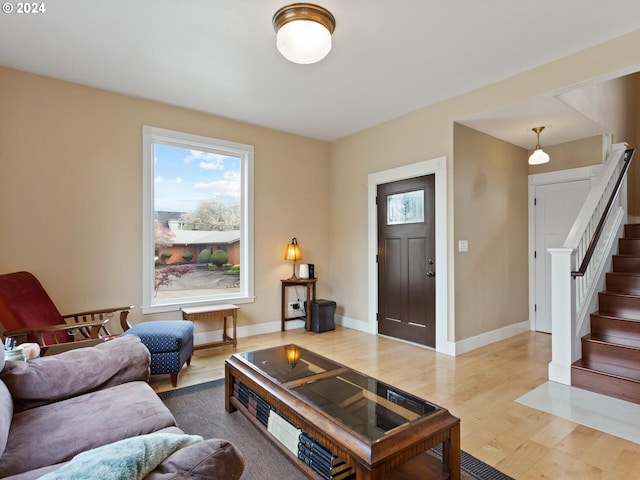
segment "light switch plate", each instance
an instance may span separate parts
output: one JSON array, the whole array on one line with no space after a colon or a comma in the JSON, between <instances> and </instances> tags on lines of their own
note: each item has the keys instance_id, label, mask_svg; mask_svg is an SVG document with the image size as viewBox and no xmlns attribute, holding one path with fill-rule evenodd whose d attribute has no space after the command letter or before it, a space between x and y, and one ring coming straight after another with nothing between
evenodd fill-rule
<instances>
[{"instance_id":1,"label":"light switch plate","mask_svg":"<svg viewBox=\"0 0 640 480\"><path fill-rule=\"evenodd\" d=\"M458 244L459 252L468 252L468 241L466 240L459 240Z\"/></svg>"}]
</instances>

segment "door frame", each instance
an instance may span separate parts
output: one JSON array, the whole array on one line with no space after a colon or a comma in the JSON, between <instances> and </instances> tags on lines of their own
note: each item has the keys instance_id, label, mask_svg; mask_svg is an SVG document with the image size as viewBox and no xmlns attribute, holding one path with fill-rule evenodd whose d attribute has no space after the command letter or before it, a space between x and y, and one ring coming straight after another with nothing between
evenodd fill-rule
<instances>
[{"instance_id":1,"label":"door frame","mask_svg":"<svg viewBox=\"0 0 640 480\"><path fill-rule=\"evenodd\" d=\"M535 252L536 224L535 219L535 208L534 201L536 197L536 189L544 185L568 183L575 181L585 180L589 180L592 186L595 178L603 166L602 164L588 166L536 174L532 174L528 176L528 250L529 260L528 264L529 274L529 322L531 331L535 331L536 327L536 316L535 305L536 299Z\"/></svg>"},{"instance_id":2,"label":"door frame","mask_svg":"<svg viewBox=\"0 0 640 480\"><path fill-rule=\"evenodd\" d=\"M376 199L377 185L426 175L435 174L435 253L436 263L439 267L436 276L435 308L436 328L436 351L455 356L455 324L450 316L453 309L450 305L449 284L449 257L448 240L450 227L447 176L447 160L445 156L433 159L374 173L368 175L368 295L369 302L368 309L368 332L377 335L378 281L376 257L378 245L377 238L377 212Z\"/></svg>"}]
</instances>

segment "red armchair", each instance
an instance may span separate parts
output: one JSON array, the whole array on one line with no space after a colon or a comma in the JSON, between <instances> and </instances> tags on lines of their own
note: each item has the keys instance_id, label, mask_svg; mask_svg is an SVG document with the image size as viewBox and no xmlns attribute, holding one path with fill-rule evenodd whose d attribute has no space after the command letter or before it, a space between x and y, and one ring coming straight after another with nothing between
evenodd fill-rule
<instances>
[{"instance_id":1,"label":"red armchair","mask_svg":"<svg viewBox=\"0 0 640 480\"><path fill-rule=\"evenodd\" d=\"M89 311L66 315L61 315L56 307L38 280L31 273L22 271L8 274L0 275L0 321L6 330L1 334L6 338L13 338L20 342L36 342L42 347L57 344L90 339L98 339L111 335L107 327L108 320L120 311L120 321L122 325L126 325L126 318L131 308L130 306Z\"/></svg>"}]
</instances>

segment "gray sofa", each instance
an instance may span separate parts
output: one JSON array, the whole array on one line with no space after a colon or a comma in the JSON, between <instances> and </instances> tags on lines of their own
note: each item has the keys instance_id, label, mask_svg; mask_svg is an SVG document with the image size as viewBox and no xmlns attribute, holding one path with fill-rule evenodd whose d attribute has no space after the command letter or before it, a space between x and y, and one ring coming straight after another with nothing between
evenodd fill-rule
<instances>
[{"instance_id":1,"label":"gray sofa","mask_svg":"<svg viewBox=\"0 0 640 480\"><path fill-rule=\"evenodd\" d=\"M0 347L0 478L21 479L35 479L47 473L72 466L77 462L69 462L78 454L99 447L103 449L122 444L121 440L166 437L176 437L169 435L147 435L155 432L185 435L178 427L171 413L148 384L150 357L149 352L135 335L128 335L91 347L78 349L28 361L5 361L4 352ZM203 440L196 438L195 442L170 454L152 471L145 476L145 480L240 478L244 467L242 456L232 444L222 439Z\"/></svg>"}]
</instances>

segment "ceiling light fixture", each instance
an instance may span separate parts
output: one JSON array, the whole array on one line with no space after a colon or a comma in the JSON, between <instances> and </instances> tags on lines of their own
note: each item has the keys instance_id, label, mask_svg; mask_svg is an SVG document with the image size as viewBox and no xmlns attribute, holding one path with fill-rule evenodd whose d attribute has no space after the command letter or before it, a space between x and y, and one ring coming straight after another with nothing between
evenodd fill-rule
<instances>
[{"instance_id":1,"label":"ceiling light fixture","mask_svg":"<svg viewBox=\"0 0 640 480\"><path fill-rule=\"evenodd\" d=\"M548 154L543 151L539 143L539 139L540 133L545 129L544 125L539 127L535 127L531 130L537 134L537 143L535 151L530 156L528 161L529 165L536 165L545 163L549 162L550 158Z\"/></svg>"},{"instance_id":2,"label":"ceiling light fixture","mask_svg":"<svg viewBox=\"0 0 640 480\"><path fill-rule=\"evenodd\" d=\"M308 64L315 63L323 59L331 49L332 34L335 28L335 19L329 11L317 5L305 3L296 3L279 9L275 14L272 22L277 35L277 48L286 59L299 64Z\"/></svg>"}]
</instances>

